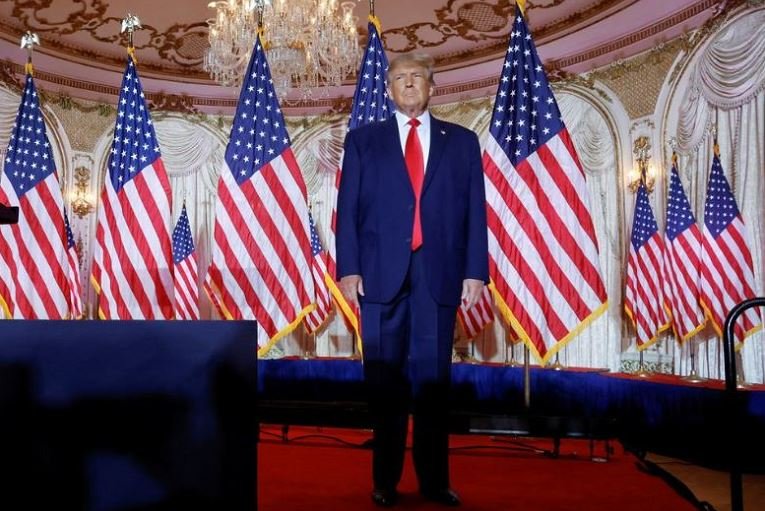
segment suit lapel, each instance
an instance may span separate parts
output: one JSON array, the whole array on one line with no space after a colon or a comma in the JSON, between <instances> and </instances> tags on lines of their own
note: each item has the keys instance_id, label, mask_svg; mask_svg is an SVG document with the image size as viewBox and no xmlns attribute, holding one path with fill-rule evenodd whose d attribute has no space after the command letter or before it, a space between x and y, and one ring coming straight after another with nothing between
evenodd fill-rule
<instances>
[{"instance_id":1,"label":"suit lapel","mask_svg":"<svg viewBox=\"0 0 765 511\"><path fill-rule=\"evenodd\" d=\"M385 122L385 132L381 147L383 156L381 160L389 162L393 177L403 180L411 191L414 193L411 184L403 152L401 146L400 137L396 117L393 116Z\"/></svg>"},{"instance_id":2,"label":"suit lapel","mask_svg":"<svg viewBox=\"0 0 765 511\"><path fill-rule=\"evenodd\" d=\"M430 145L428 159L423 187L423 193L426 191L434 176L440 167L439 164L442 156L446 149L446 143L449 137L448 129L447 125L442 122L431 115Z\"/></svg>"}]
</instances>

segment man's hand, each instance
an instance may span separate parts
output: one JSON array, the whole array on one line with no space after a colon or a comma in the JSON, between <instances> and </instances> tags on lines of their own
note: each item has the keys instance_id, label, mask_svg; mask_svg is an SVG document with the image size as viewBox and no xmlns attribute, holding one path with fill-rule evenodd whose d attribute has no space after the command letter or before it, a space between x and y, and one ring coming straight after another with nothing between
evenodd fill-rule
<instances>
[{"instance_id":1,"label":"man's hand","mask_svg":"<svg viewBox=\"0 0 765 511\"><path fill-rule=\"evenodd\" d=\"M461 297L465 306L466 310L468 310L474 306L478 301L483 291L484 283L483 281L475 279L465 279L463 282L463 288Z\"/></svg>"},{"instance_id":2,"label":"man's hand","mask_svg":"<svg viewBox=\"0 0 765 511\"><path fill-rule=\"evenodd\" d=\"M362 279L360 275L347 275L349 276L342 277L339 283L340 289L343 295L349 303L349 304L358 309L359 305L358 297L359 295L363 296L364 294Z\"/></svg>"}]
</instances>

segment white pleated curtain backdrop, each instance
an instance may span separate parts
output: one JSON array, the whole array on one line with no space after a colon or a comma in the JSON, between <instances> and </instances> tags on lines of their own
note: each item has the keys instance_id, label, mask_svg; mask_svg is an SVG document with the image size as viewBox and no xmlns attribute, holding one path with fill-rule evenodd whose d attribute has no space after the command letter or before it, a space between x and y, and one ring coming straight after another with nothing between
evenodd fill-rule
<instances>
[{"instance_id":1,"label":"white pleated curtain backdrop","mask_svg":"<svg viewBox=\"0 0 765 511\"><path fill-rule=\"evenodd\" d=\"M743 12L716 34L702 51L695 66L690 69L689 85L677 107L679 112L677 134L680 172L699 224L703 224L703 210L713 151L713 140L710 130L715 125L720 148L720 159L749 232L755 275L755 291L758 296L765 296L763 248L765 221L765 9ZM698 347L698 369L702 376L723 378L723 361L720 339L708 328L695 341ZM746 381L765 382L765 352L763 348L763 332L747 339L739 357ZM681 348L674 344L675 372L687 374L690 365L689 346Z\"/></svg>"},{"instance_id":2,"label":"white pleated curtain backdrop","mask_svg":"<svg viewBox=\"0 0 765 511\"><path fill-rule=\"evenodd\" d=\"M213 131L204 124L191 122L179 116L171 116L154 121L155 129L162 153L162 159L167 171L172 190L173 212L173 228L178 220L185 199L192 235L194 239L201 281L210 262L211 244L214 222L214 214L217 184L224 159L226 133ZM218 318L204 292L200 292L200 312L202 319Z\"/></svg>"}]
</instances>

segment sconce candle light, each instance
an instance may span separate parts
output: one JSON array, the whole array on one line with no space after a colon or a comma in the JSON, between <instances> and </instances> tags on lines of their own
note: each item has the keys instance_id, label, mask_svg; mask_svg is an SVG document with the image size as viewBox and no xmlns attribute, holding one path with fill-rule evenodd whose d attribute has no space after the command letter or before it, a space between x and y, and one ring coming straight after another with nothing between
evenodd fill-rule
<instances>
[{"instance_id":1,"label":"sconce candle light","mask_svg":"<svg viewBox=\"0 0 765 511\"><path fill-rule=\"evenodd\" d=\"M94 207L93 202L89 198L87 193L90 180L90 170L84 167L78 167L74 173L76 194L71 203L72 208L72 212L80 218L84 217L93 211Z\"/></svg>"},{"instance_id":2,"label":"sconce candle light","mask_svg":"<svg viewBox=\"0 0 765 511\"><path fill-rule=\"evenodd\" d=\"M651 146L648 137L640 136L635 141L633 147L633 153L635 156L637 164L637 168L632 171L630 177L630 181L628 185L629 189L636 194L641 182L645 184L648 194L653 191L655 183L655 173L649 162L651 157L650 152Z\"/></svg>"}]
</instances>

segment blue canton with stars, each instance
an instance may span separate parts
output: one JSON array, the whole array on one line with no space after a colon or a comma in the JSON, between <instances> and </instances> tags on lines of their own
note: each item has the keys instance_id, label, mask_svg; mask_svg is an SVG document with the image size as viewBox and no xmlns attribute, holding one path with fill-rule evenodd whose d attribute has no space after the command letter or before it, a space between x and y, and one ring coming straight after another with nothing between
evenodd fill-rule
<instances>
[{"instance_id":1,"label":"blue canton with stars","mask_svg":"<svg viewBox=\"0 0 765 511\"><path fill-rule=\"evenodd\" d=\"M4 172L12 185L19 200L27 192L55 171L55 165L50 145L48 141L44 120L40 111L40 103L32 75L27 75L21 103L12 130L5 160Z\"/></svg>"},{"instance_id":2,"label":"blue canton with stars","mask_svg":"<svg viewBox=\"0 0 765 511\"><path fill-rule=\"evenodd\" d=\"M679 235L696 222L689 202L685 193L676 167L673 165L671 172L670 185L668 199L666 235L671 242Z\"/></svg>"},{"instance_id":3,"label":"blue canton with stars","mask_svg":"<svg viewBox=\"0 0 765 511\"><path fill-rule=\"evenodd\" d=\"M395 107L388 95L386 85L386 75L388 68L388 61L375 24L370 22L368 26L368 36L367 49L359 70L359 78L354 96L352 110L349 120L348 130L351 130L372 122L387 120L395 112Z\"/></svg>"},{"instance_id":4,"label":"blue canton with stars","mask_svg":"<svg viewBox=\"0 0 765 511\"><path fill-rule=\"evenodd\" d=\"M704 222L706 227L715 238L730 225L730 224L740 213L728 182L724 174L718 155L715 154L710 175L704 212Z\"/></svg>"},{"instance_id":5,"label":"blue canton with stars","mask_svg":"<svg viewBox=\"0 0 765 511\"><path fill-rule=\"evenodd\" d=\"M236 112L225 156L228 166L237 182L241 184L249 179L262 167L281 154L291 143L278 102L267 61L260 37L258 36L241 90Z\"/></svg>"},{"instance_id":6,"label":"blue canton with stars","mask_svg":"<svg viewBox=\"0 0 765 511\"><path fill-rule=\"evenodd\" d=\"M184 203L181 214L173 231L172 237L173 243L173 252L174 262L178 264L194 252L194 245L186 208Z\"/></svg>"},{"instance_id":7,"label":"blue canton with stars","mask_svg":"<svg viewBox=\"0 0 765 511\"><path fill-rule=\"evenodd\" d=\"M632 245L636 252L653 236L658 232L658 227L651 207L649 203L647 191L645 185L641 183L637 193L636 207L633 222L631 238Z\"/></svg>"},{"instance_id":8,"label":"blue canton with stars","mask_svg":"<svg viewBox=\"0 0 765 511\"><path fill-rule=\"evenodd\" d=\"M312 256L315 257L323 250L319 236L311 213L309 211L309 220L311 240L311 244Z\"/></svg>"},{"instance_id":9,"label":"blue canton with stars","mask_svg":"<svg viewBox=\"0 0 765 511\"><path fill-rule=\"evenodd\" d=\"M145 103L145 98L135 64L132 58L128 57L117 106L118 110L109 165L109 177L115 190L119 192L130 180L160 157L160 150L148 109Z\"/></svg>"},{"instance_id":10,"label":"blue canton with stars","mask_svg":"<svg viewBox=\"0 0 765 511\"><path fill-rule=\"evenodd\" d=\"M514 166L525 159L564 128L560 113L527 25L520 9L516 6L515 25L510 37L509 45L495 101L495 107L490 126L490 131Z\"/></svg>"}]
</instances>

